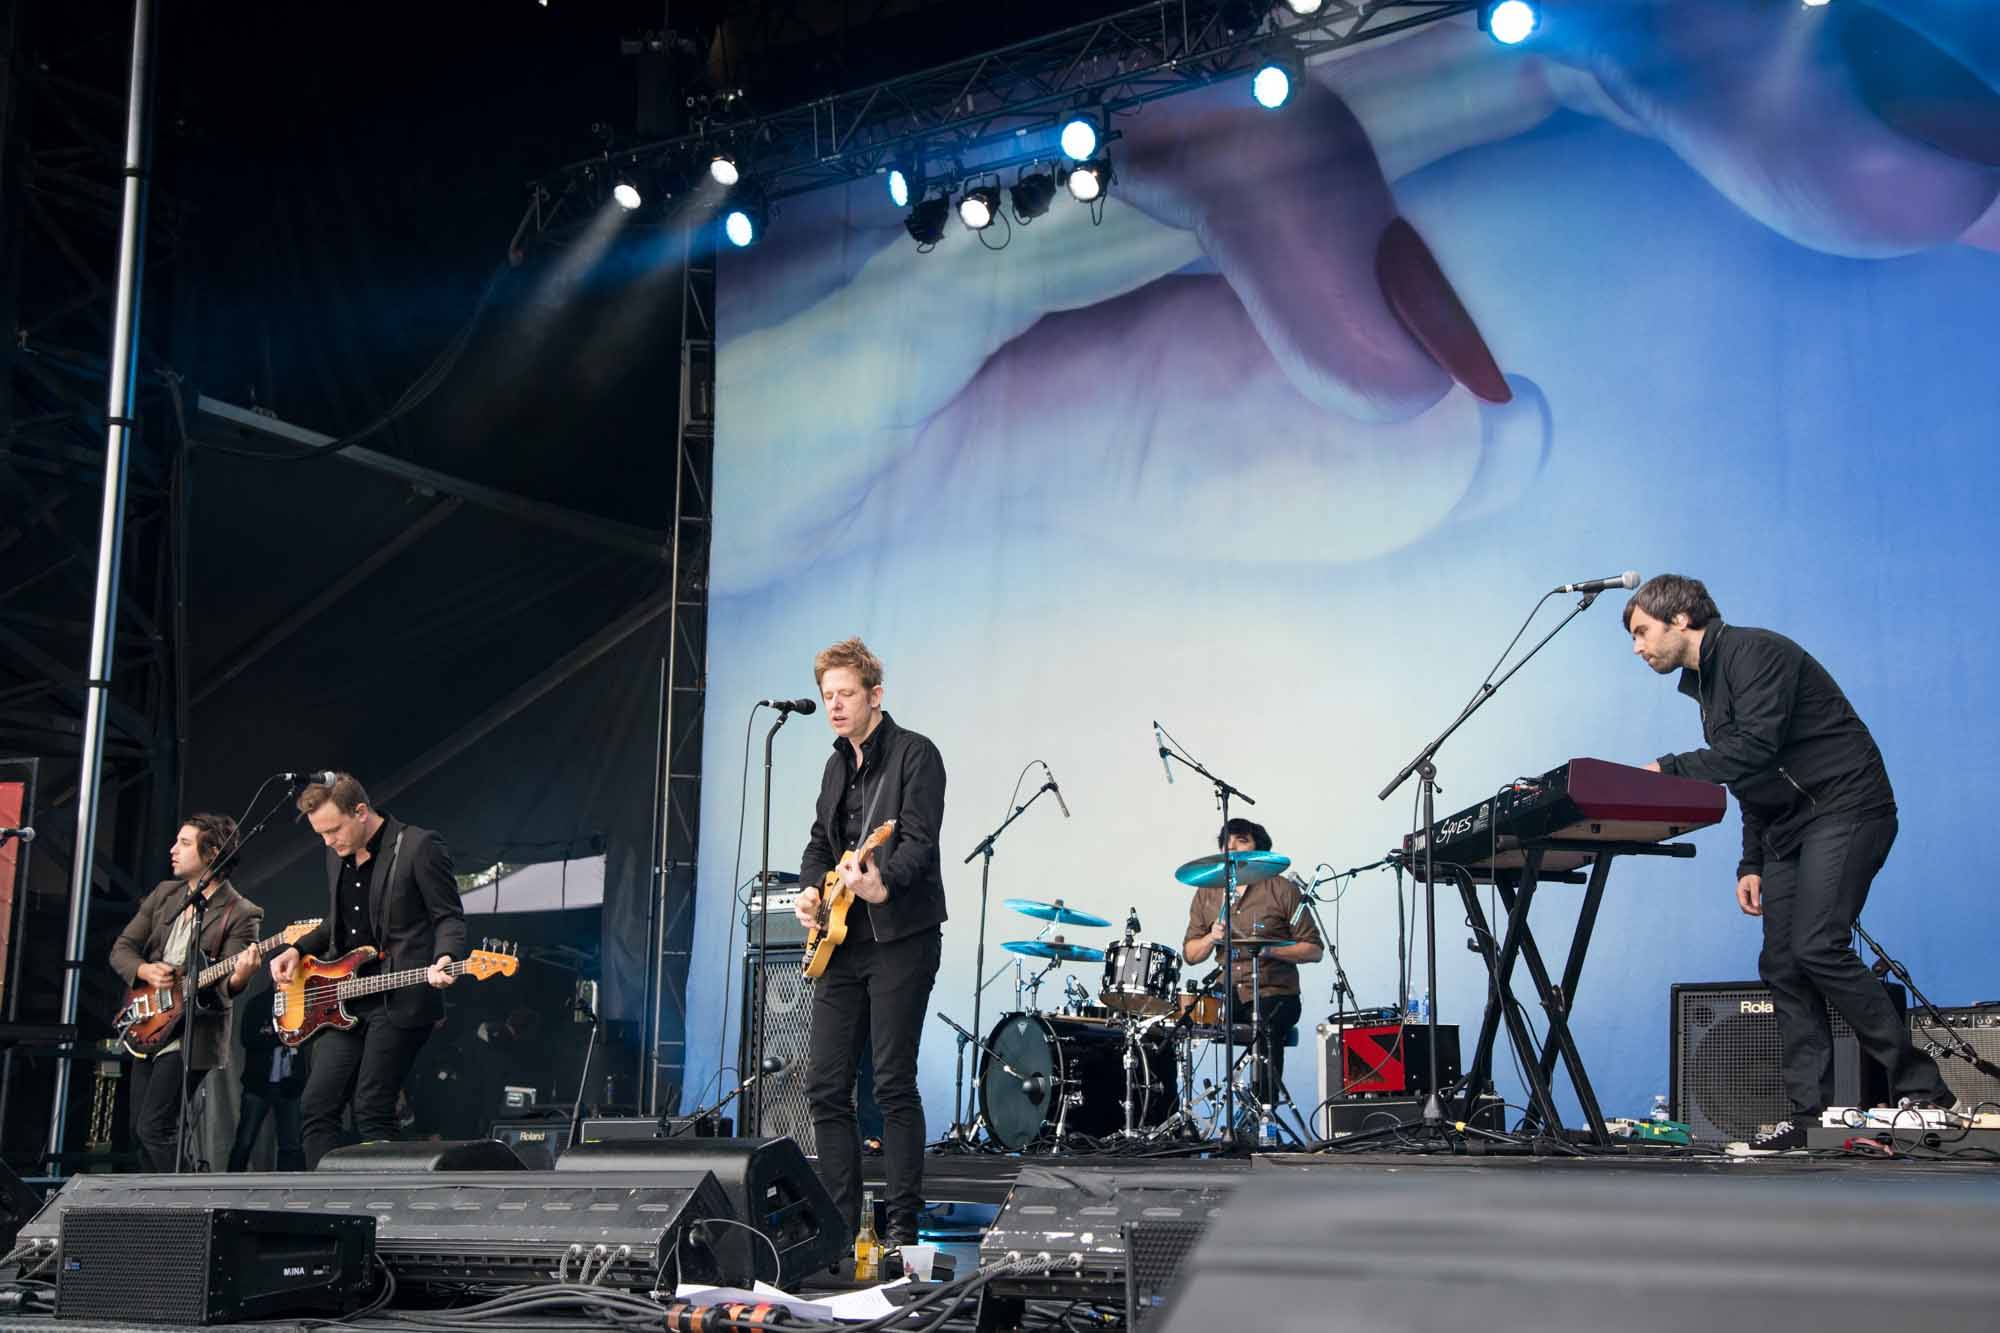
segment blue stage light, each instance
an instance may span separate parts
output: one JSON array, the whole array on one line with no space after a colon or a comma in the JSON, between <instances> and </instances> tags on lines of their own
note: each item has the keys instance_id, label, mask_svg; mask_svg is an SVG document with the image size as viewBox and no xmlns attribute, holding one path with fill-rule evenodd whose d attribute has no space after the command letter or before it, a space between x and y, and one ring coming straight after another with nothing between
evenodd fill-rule
<instances>
[{"instance_id":1,"label":"blue stage light","mask_svg":"<svg viewBox=\"0 0 2000 1333\"><path fill-rule=\"evenodd\" d=\"M1280 64L1272 63L1262 67L1253 75L1252 86L1253 97L1259 105L1269 109L1276 109L1284 105L1291 95L1292 81L1290 73Z\"/></svg>"},{"instance_id":2,"label":"blue stage light","mask_svg":"<svg viewBox=\"0 0 2000 1333\"><path fill-rule=\"evenodd\" d=\"M1494 40L1505 45L1519 44L1531 36L1539 25L1539 7L1528 0L1500 0L1500 3L1490 5L1484 10L1482 23Z\"/></svg>"},{"instance_id":3,"label":"blue stage light","mask_svg":"<svg viewBox=\"0 0 2000 1333\"><path fill-rule=\"evenodd\" d=\"M748 247L757 239L762 227L748 210L741 208L734 208L727 213L724 220L724 232L731 243L740 248Z\"/></svg>"},{"instance_id":4,"label":"blue stage light","mask_svg":"<svg viewBox=\"0 0 2000 1333\"><path fill-rule=\"evenodd\" d=\"M904 208L909 206L910 192L908 178L900 168L892 168L887 174L887 187L893 203L897 208Z\"/></svg>"},{"instance_id":5,"label":"blue stage light","mask_svg":"<svg viewBox=\"0 0 2000 1333\"><path fill-rule=\"evenodd\" d=\"M1060 133L1060 145L1065 155L1073 161L1083 161L1092 157L1098 147L1099 135L1096 123L1087 117L1077 116L1065 123Z\"/></svg>"}]
</instances>

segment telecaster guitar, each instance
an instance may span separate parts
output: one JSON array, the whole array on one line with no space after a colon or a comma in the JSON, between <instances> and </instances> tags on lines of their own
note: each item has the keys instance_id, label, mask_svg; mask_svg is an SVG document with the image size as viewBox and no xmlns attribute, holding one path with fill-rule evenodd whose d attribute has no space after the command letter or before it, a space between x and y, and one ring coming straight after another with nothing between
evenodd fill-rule
<instances>
[{"instance_id":1,"label":"telecaster guitar","mask_svg":"<svg viewBox=\"0 0 2000 1333\"><path fill-rule=\"evenodd\" d=\"M823 974L835 950L846 939L848 913L855 899L836 867L826 873L821 886L821 900L817 924L809 931L802 976L815 980ZM843 854L840 866L856 866L885 843L894 832L896 821L892 820L878 825L858 847Z\"/></svg>"},{"instance_id":2,"label":"telecaster guitar","mask_svg":"<svg viewBox=\"0 0 2000 1333\"><path fill-rule=\"evenodd\" d=\"M295 1048L325 1028L351 1029L356 1021L346 1010L346 1000L428 982L428 967L364 976L355 973L380 955L373 946L362 946L330 961L302 955L290 981L276 988L272 1026L280 1042ZM496 975L512 976L520 965L511 945L486 940L483 948L472 951L467 958L447 964L446 971L453 976L468 975L480 981Z\"/></svg>"},{"instance_id":3,"label":"telecaster guitar","mask_svg":"<svg viewBox=\"0 0 2000 1333\"><path fill-rule=\"evenodd\" d=\"M183 1000L183 984L177 972L176 981L166 985L137 985L130 990L127 1002L114 1021L114 1034L136 1058L150 1058L171 1042L179 1029ZM204 989L231 973L240 958L252 954L259 963L271 953L291 945L319 926L320 919L292 923L279 933L250 946L241 953L207 966L197 975L197 989Z\"/></svg>"}]
</instances>

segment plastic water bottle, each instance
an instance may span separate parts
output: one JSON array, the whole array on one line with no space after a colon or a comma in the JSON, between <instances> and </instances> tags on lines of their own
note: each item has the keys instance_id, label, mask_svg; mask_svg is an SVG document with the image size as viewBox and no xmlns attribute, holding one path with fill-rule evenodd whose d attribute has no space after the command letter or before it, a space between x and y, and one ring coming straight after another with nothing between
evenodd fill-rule
<instances>
[{"instance_id":1,"label":"plastic water bottle","mask_svg":"<svg viewBox=\"0 0 2000 1333\"><path fill-rule=\"evenodd\" d=\"M1655 1094L1649 1117L1650 1121L1655 1124L1665 1124L1670 1122L1671 1118L1667 1097L1663 1094Z\"/></svg>"},{"instance_id":2,"label":"plastic water bottle","mask_svg":"<svg viewBox=\"0 0 2000 1333\"><path fill-rule=\"evenodd\" d=\"M1409 1003L1408 1020L1414 1023L1426 1023L1429 1016L1429 1000L1427 988L1412 996Z\"/></svg>"},{"instance_id":3,"label":"plastic water bottle","mask_svg":"<svg viewBox=\"0 0 2000 1333\"><path fill-rule=\"evenodd\" d=\"M1278 1144L1277 1126L1274 1118L1269 1115L1267 1110L1260 1127L1260 1147L1267 1151L1274 1150Z\"/></svg>"}]
</instances>

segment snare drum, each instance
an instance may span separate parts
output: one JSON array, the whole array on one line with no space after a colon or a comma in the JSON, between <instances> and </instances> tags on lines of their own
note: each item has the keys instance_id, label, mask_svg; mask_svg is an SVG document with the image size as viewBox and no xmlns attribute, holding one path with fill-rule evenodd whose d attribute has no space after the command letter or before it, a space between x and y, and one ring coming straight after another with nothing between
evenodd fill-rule
<instances>
[{"instance_id":1,"label":"snare drum","mask_svg":"<svg viewBox=\"0 0 2000 1333\"><path fill-rule=\"evenodd\" d=\"M1150 1017L1175 1013L1181 962L1179 955L1167 946L1141 941L1110 945L1105 952L1105 966L1100 998L1106 1006L1137 1016Z\"/></svg>"}]
</instances>

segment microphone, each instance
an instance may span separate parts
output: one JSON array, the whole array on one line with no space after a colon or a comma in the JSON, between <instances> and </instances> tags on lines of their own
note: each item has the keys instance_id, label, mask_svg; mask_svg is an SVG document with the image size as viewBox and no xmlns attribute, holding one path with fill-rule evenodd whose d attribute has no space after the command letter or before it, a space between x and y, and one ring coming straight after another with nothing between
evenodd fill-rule
<instances>
[{"instance_id":1,"label":"microphone","mask_svg":"<svg viewBox=\"0 0 2000 1333\"><path fill-rule=\"evenodd\" d=\"M0 828L0 842L4 842L7 838L12 837L17 839L24 844L33 842L35 835L35 830L29 826L19 826L21 827Z\"/></svg>"},{"instance_id":2,"label":"microphone","mask_svg":"<svg viewBox=\"0 0 2000 1333\"><path fill-rule=\"evenodd\" d=\"M278 775L281 779L299 786L316 785L333 786L338 776L330 769L305 772L284 772Z\"/></svg>"},{"instance_id":3,"label":"microphone","mask_svg":"<svg viewBox=\"0 0 2000 1333\"><path fill-rule=\"evenodd\" d=\"M1161 725L1155 720L1153 724L1156 736L1156 743L1169 786L1174 784L1174 777Z\"/></svg>"},{"instance_id":4,"label":"microphone","mask_svg":"<svg viewBox=\"0 0 2000 1333\"><path fill-rule=\"evenodd\" d=\"M782 714L796 713L809 716L817 711L817 704L814 699L806 697L793 700L759 700L759 706L770 707Z\"/></svg>"},{"instance_id":5,"label":"microphone","mask_svg":"<svg viewBox=\"0 0 2000 1333\"><path fill-rule=\"evenodd\" d=\"M1072 816L1050 767L1044 761L1042 765L1048 776L1048 788L1054 795L1066 820Z\"/></svg>"},{"instance_id":6,"label":"microphone","mask_svg":"<svg viewBox=\"0 0 2000 1333\"><path fill-rule=\"evenodd\" d=\"M787 1062L783 1057L776 1055L766 1055L760 1063L760 1076L769 1076L783 1073L787 1067Z\"/></svg>"},{"instance_id":7,"label":"microphone","mask_svg":"<svg viewBox=\"0 0 2000 1333\"><path fill-rule=\"evenodd\" d=\"M1128 907L1128 916L1125 923L1124 932L1124 939L1127 944L1131 943L1141 928L1140 920L1135 907Z\"/></svg>"},{"instance_id":8,"label":"microphone","mask_svg":"<svg viewBox=\"0 0 2000 1333\"><path fill-rule=\"evenodd\" d=\"M1616 588L1629 589L1636 589L1641 581L1641 577L1637 571L1629 570L1617 576L1606 578L1589 580L1560 586L1553 591L1557 594L1568 593L1596 593Z\"/></svg>"}]
</instances>

